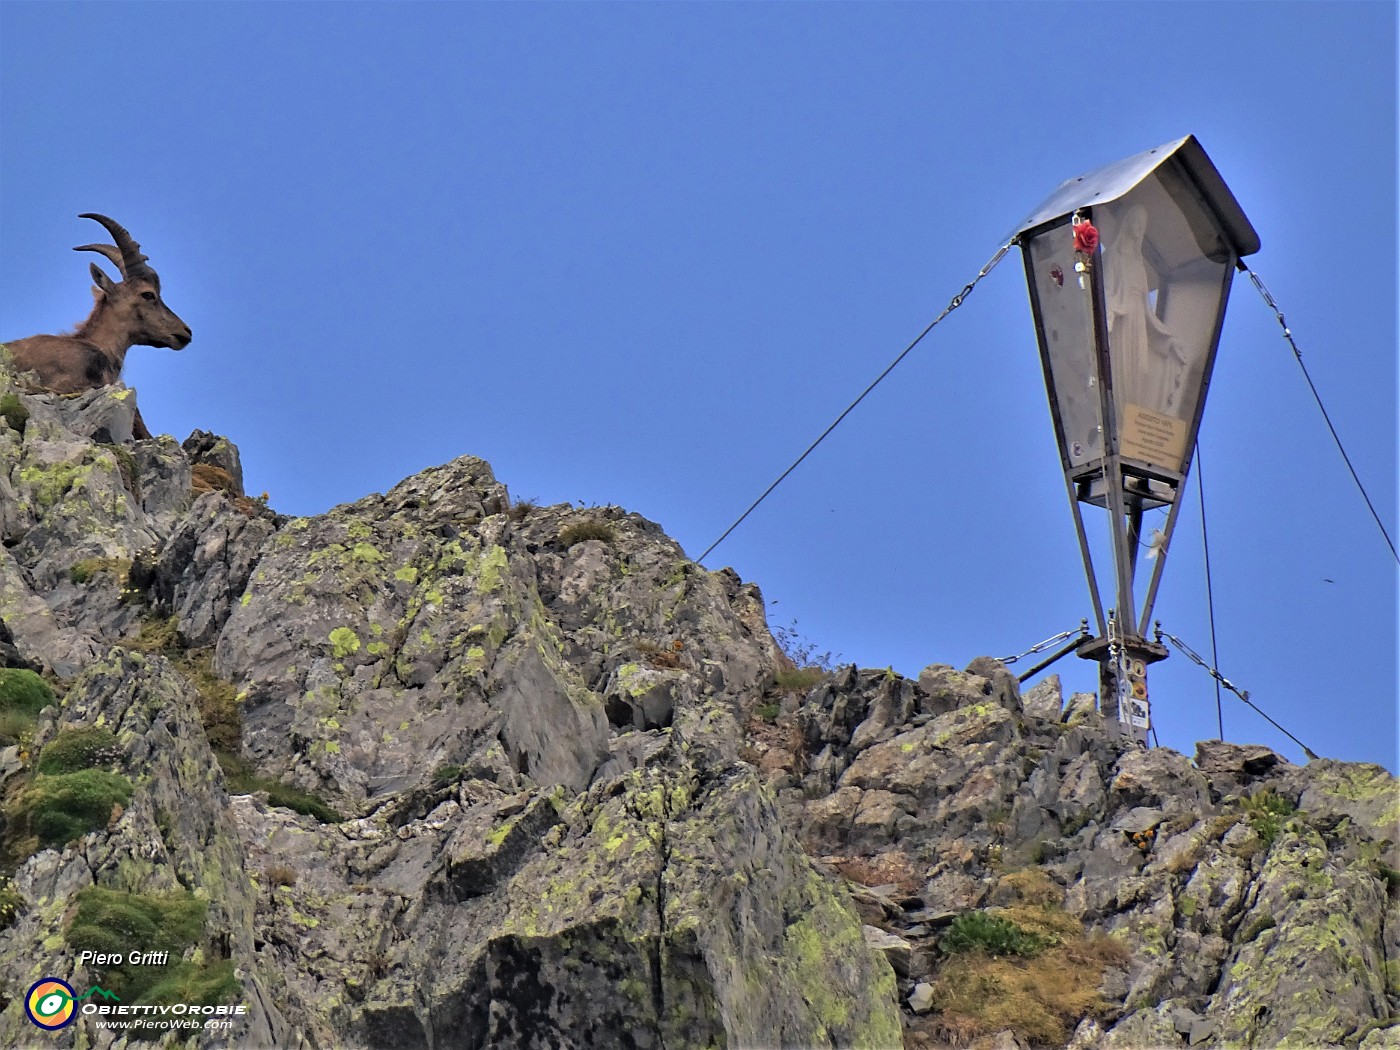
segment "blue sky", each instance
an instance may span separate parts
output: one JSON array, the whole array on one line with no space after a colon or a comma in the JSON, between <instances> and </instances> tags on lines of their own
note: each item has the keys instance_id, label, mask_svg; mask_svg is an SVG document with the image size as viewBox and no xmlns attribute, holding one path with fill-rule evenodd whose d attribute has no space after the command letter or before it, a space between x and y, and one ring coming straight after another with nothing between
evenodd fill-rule
<instances>
[{"instance_id":1,"label":"blue sky","mask_svg":"<svg viewBox=\"0 0 1400 1050\"><path fill-rule=\"evenodd\" d=\"M1252 262L1284 309L1328 408L1393 537L1397 533L1396 6L1388 3L1050 4L80 4L0 3L0 338L67 329L87 311L87 261L68 250L101 234L77 212L104 211L129 227L162 275L168 300L196 333L186 353L137 347L126 368L151 429L182 437L197 427L229 435L242 449L248 485L285 513L314 514L463 453L486 457L517 498L622 505L657 521L697 556L963 286L1024 217L1065 178L1190 133L1199 137L1262 237ZM1091 614L1056 455L1017 251L711 557L763 587L771 617L846 660L915 674L926 664L1017 653ZM1272 316L1247 280L1236 280L1201 435L1221 670L1319 754L1397 766L1396 565L1342 463ZM1166 630L1209 654L1198 501L1193 482L1156 610ZM1216 732L1215 688L1207 674L1178 654L1151 672L1159 739L1186 752ZM1302 757L1296 747L1226 693L1225 736ZM1071 689L1093 689L1095 666L1072 658L1058 665Z\"/></svg>"}]
</instances>

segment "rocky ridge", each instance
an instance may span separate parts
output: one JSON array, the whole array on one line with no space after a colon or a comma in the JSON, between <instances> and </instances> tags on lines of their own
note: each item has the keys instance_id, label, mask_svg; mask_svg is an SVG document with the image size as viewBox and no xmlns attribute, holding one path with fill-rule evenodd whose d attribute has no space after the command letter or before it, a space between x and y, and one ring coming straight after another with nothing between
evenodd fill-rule
<instances>
[{"instance_id":1,"label":"rocky ridge","mask_svg":"<svg viewBox=\"0 0 1400 1050\"><path fill-rule=\"evenodd\" d=\"M288 1047L783 1047L1400 1045L1400 886L1395 779L1378 767L1321 760L1296 767L1266 748L1207 742L1191 758L1116 740L1084 697L1062 699L1054 676L1025 693L1000 663L929 667L914 681L886 671L796 669L769 632L757 587L696 565L654 523L619 509L515 504L484 462L467 456L317 517L288 519L245 495L236 447L215 435L132 441L133 393L119 386L69 398L25 393L0 355L0 677L0 789L7 884L0 898L0 1044L123 1047L129 1038L85 1018L55 1034L40 1033L24 1015L24 991L42 976L125 988L129 1001L244 1002L249 1009L228 1032L163 1035L165 1045ZM180 957L156 985L122 969L77 966L77 948L129 930L142 912L199 915L184 932L156 923L146 935Z\"/></svg>"}]
</instances>

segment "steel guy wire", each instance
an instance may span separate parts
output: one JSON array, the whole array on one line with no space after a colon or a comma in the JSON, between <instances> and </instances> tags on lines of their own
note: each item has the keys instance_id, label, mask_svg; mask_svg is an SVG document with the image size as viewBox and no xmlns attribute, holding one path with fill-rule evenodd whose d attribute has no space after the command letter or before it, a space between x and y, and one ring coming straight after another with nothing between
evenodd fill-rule
<instances>
[{"instance_id":1,"label":"steel guy wire","mask_svg":"<svg viewBox=\"0 0 1400 1050\"><path fill-rule=\"evenodd\" d=\"M1211 565L1207 527L1207 519L1203 479L1201 451L1197 440L1194 456L1200 512L1206 590L1213 664L1218 665L1219 661ZM1220 683L1218 679L1215 684L1218 731L1218 739L1223 740L1223 710Z\"/></svg>"},{"instance_id":2,"label":"steel guy wire","mask_svg":"<svg viewBox=\"0 0 1400 1050\"><path fill-rule=\"evenodd\" d=\"M1301 351L1288 326L1281 310L1255 272L1240 260L1237 267L1246 272L1266 303L1274 312L1283 334L1290 346L1327 426L1351 475L1396 561L1400 563L1400 555L1347 453L1305 365Z\"/></svg>"},{"instance_id":3,"label":"steel guy wire","mask_svg":"<svg viewBox=\"0 0 1400 1050\"><path fill-rule=\"evenodd\" d=\"M1172 643L1175 647L1190 659L1204 669L1219 683L1238 697L1268 722L1301 748L1308 759L1315 760L1319 758L1311 749L1267 714L1250 699L1248 691L1239 689L1216 669L1210 665L1183 641L1172 634L1160 631L1160 622L1157 627L1161 637Z\"/></svg>"},{"instance_id":4,"label":"steel guy wire","mask_svg":"<svg viewBox=\"0 0 1400 1050\"><path fill-rule=\"evenodd\" d=\"M1009 240L1000 248L971 281L955 296L938 316L874 379L773 483L708 547L695 560L700 563L733 532L822 442L904 359L930 332L954 310L958 308L979 282L1001 261L1014 242Z\"/></svg>"}]
</instances>

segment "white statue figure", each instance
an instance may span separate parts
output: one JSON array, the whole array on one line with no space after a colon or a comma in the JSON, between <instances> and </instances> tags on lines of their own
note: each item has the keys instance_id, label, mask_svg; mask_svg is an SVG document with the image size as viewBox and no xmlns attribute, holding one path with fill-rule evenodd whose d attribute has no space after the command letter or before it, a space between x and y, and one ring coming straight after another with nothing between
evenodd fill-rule
<instances>
[{"instance_id":1,"label":"white statue figure","mask_svg":"<svg viewBox=\"0 0 1400 1050\"><path fill-rule=\"evenodd\" d=\"M1104 251L1109 336L1115 359L1114 381L1120 404L1132 403L1150 411L1180 417L1182 392L1188 364L1180 341L1156 313L1153 294L1154 288L1143 253L1148 215L1144 206L1134 203L1123 216L1116 235Z\"/></svg>"}]
</instances>

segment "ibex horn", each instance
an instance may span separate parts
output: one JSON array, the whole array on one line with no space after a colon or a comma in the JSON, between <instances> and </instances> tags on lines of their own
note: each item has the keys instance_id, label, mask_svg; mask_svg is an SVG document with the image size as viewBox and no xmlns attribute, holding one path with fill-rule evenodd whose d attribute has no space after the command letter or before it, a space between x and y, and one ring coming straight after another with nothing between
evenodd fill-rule
<instances>
[{"instance_id":1,"label":"ibex horn","mask_svg":"<svg viewBox=\"0 0 1400 1050\"><path fill-rule=\"evenodd\" d=\"M154 271L147 265L148 257L141 253L139 244L134 240L126 229L109 217L94 213L82 213L79 217L95 220L105 227L115 242L115 250L109 245L90 245L73 249L96 251L113 261L121 271L124 280L129 280L139 277L155 277Z\"/></svg>"},{"instance_id":2,"label":"ibex horn","mask_svg":"<svg viewBox=\"0 0 1400 1050\"><path fill-rule=\"evenodd\" d=\"M74 247L74 251L89 251L99 253L103 255L115 264L123 278L126 278L125 267L119 250L112 245L102 244L90 244L84 246Z\"/></svg>"}]
</instances>

